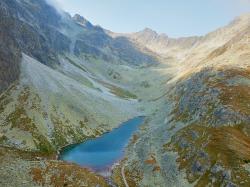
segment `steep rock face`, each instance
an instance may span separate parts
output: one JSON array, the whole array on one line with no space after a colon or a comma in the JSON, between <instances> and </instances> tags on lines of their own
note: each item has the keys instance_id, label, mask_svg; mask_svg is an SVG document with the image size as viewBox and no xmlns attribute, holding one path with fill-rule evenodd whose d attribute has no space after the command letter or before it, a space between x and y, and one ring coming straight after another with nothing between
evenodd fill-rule
<instances>
[{"instance_id":1,"label":"steep rock face","mask_svg":"<svg viewBox=\"0 0 250 187\"><path fill-rule=\"evenodd\" d=\"M157 60L149 54L145 53L141 51L135 46L125 37L121 37L113 38L106 34L102 28L98 26L93 26L88 24L79 24L79 21L74 18L73 19L79 25L80 29L84 29L76 35L76 41L74 46L74 50L75 54L79 56L80 54L90 56L92 56L96 58L100 58L106 61L113 62L111 63L129 64L137 66L145 64L156 64ZM80 21L83 21L84 17Z\"/></svg>"},{"instance_id":2,"label":"steep rock face","mask_svg":"<svg viewBox=\"0 0 250 187\"><path fill-rule=\"evenodd\" d=\"M9 19L11 21L12 19L12 24L10 28L11 32L11 37L16 40L17 46L24 52L32 56L38 60L45 64L53 65L53 63L58 63L57 52L61 52L69 50L69 45L70 41L55 28L60 26L59 25L61 17L56 11L55 9L48 5L43 1L22 0L18 1L13 0L9 1L1 1L0 8L1 6L1 12L4 16L5 20Z\"/></svg>"},{"instance_id":3,"label":"steep rock face","mask_svg":"<svg viewBox=\"0 0 250 187\"><path fill-rule=\"evenodd\" d=\"M7 88L9 84L18 79L20 70L19 70L21 59L21 51L32 56L45 64L52 66L59 63L56 53L59 53L69 51L69 39L54 28L59 25L60 17L53 8L42 1L31 1L22 0L18 1L12 0L4 0L0 2L1 28L0 30L1 34L1 73L1 87L0 92Z\"/></svg>"},{"instance_id":4,"label":"steep rock face","mask_svg":"<svg viewBox=\"0 0 250 187\"><path fill-rule=\"evenodd\" d=\"M20 70L19 70L21 58L21 52L19 48L17 47L17 43L10 33L13 23L14 25L14 20L10 18L5 18L1 10L0 13L1 18L0 23L0 73L0 93L6 89L9 85L19 78L19 76Z\"/></svg>"}]
</instances>

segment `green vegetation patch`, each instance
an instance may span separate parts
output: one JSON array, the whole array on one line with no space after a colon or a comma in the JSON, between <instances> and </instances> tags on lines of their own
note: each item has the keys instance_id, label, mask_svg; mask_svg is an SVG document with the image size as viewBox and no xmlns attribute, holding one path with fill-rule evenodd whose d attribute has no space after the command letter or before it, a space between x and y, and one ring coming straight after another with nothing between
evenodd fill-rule
<instances>
[{"instance_id":1,"label":"green vegetation patch","mask_svg":"<svg viewBox=\"0 0 250 187\"><path fill-rule=\"evenodd\" d=\"M46 137L40 133L37 127L38 124L34 124L36 123L27 115L26 111L25 106L28 106L29 102L29 100L33 100L35 98L31 97L31 96L29 88L24 88L21 92L17 99L18 103L18 105L16 105L15 110L6 117L6 121L10 124L11 124L11 128L16 128L21 130L27 132L31 133L32 136L37 148L40 151L49 154L56 152L54 148ZM40 96L36 95L36 99L40 101L39 97ZM32 106L35 107L33 101L32 102Z\"/></svg>"},{"instance_id":2,"label":"green vegetation patch","mask_svg":"<svg viewBox=\"0 0 250 187\"><path fill-rule=\"evenodd\" d=\"M80 65L76 63L68 57L66 55L65 57L68 61L69 62L76 67L82 70L82 71L87 72L87 70Z\"/></svg>"},{"instance_id":3,"label":"green vegetation patch","mask_svg":"<svg viewBox=\"0 0 250 187\"><path fill-rule=\"evenodd\" d=\"M106 87L110 89L111 93L112 93L117 96L121 98L128 99L137 99L137 96L136 95L132 93L127 90L124 89L108 83L103 81L98 80L98 82L99 82Z\"/></svg>"},{"instance_id":4,"label":"green vegetation patch","mask_svg":"<svg viewBox=\"0 0 250 187\"><path fill-rule=\"evenodd\" d=\"M122 88L113 86L111 89L111 92L116 95L122 98L129 99L137 99L137 96L134 94L133 94L127 90L123 89Z\"/></svg>"},{"instance_id":5,"label":"green vegetation patch","mask_svg":"<svg viewBox=\"0 0 250 187\"><path fill-rule=\"evenodd\" d=\"M40 133L37 128L35 124L32 119L28 117L26 113L24 108L20 106L21 107L17 107L14 112L13 112L7 117L7 121L11 124L11 128L17 128L23 131L25 131L31 133L35 143L38 149L42 152L48 153L49 154L54 152L55 150L46 137L41 134Z\"/></svg>"}]
</instances>

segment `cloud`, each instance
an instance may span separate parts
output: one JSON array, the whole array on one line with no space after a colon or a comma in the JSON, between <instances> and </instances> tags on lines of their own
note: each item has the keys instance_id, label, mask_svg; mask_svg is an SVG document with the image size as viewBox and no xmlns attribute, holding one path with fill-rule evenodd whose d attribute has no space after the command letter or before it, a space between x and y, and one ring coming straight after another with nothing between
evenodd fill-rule
<instances>
[{"instance_id":1,"label":"cloud","mask_svg":"<svg viewBox=\"0 0 250 187\"><path fill-rule=\"evenodd\" d=\"M59 1L55 0L45 0L48 4L54 7L58 12L58 13L62 13L63 12L61 4L60 5Z\"/></svg>"}]
</instances>

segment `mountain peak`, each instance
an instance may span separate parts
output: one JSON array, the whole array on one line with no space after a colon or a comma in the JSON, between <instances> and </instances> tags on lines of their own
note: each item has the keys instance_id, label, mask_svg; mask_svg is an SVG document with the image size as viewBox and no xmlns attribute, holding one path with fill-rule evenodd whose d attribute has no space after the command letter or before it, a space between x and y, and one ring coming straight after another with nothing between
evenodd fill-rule
<instances>
[{"instance_id":1,"label":"mountain peak","mask_svg":"<svg viewBox=\"0 0 250 187\"><path fill-rule=\"evenodd\" d=\"M138 32L139 34L147 37L160 38L168 38L168 35L164 33L159 34L159 33L156 32L156 31L146 27L144 30Z\"/></svg>"},{"instance_id":2,"label":"mountain peak","mask_svg":"<svg viewBox=\"0 0 250 187\"><path fill-rule=\"evenodd\" d=\"M147 27L141 31L139 32L146 34L158 35L158 33L150 28L147 28Z\"/></svg>"},{"instance_id":3,"label":"mountain peak","mask_svg":"<svg viewBox=\"0 0 250 187\"><path fill-rule=\"evenodd\" d=\"M77 23L85 27L88 27L93 25L86 19L82 16L78 14L76 14L73 16L73 20Z\"/></svg>"}]
</instances>

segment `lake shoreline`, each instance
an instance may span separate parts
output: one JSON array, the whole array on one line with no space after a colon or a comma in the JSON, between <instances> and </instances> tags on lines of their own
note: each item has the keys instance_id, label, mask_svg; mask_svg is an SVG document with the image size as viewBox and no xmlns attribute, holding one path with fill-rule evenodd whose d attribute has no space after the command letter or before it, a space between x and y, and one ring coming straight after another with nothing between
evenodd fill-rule
<instances>
[{"instance_id":1,"label":"lake shoreline","mask_svg":"<svg viewBox=\"0 0 250 187\"><path fill-rule=\"evenodd\" d=\"M96 137L88 138L82 142L78 143L70 144L66 145L58 150L56 158L58 160L64 161L76 164L82 167L87 168L94 172L106 177L111 177L113 168L118 165L123 158L126 148L129 143L130 139L134 133L134 131L137 131L139 126L143 124L145 120L145 116L138 116L121 123L118 127L112 129L111 131L103 133L102 135ZM101 145L101 150L95 149L95 145L94 142L97 142L96 145L99 146ZM82 146L87 146L86 150L90 149L89 152L87 151L84 152ZM97 157L95 161L91 160L92 159L92 154ZM110 150L109 146L114 146L115 150ZM100 154L104 154L104 156L99 159ZM118 137L115 139L114 136L118 133ZM84 163L88 161L86 160L90 159L90 163ZM79 153L83 154L82 157L79 157ZM104 166L97 165L102 163ZM112 140L108 140L109 139L110 136ZM73 157L75 153L75 159ZM70 160L68 157L70 154ZM105 150L105 145L106 147L107 150ZM114 138L116 141L114 143ZM86 157L84 160L84 156Z\"/></svg>"}]
</instances>

